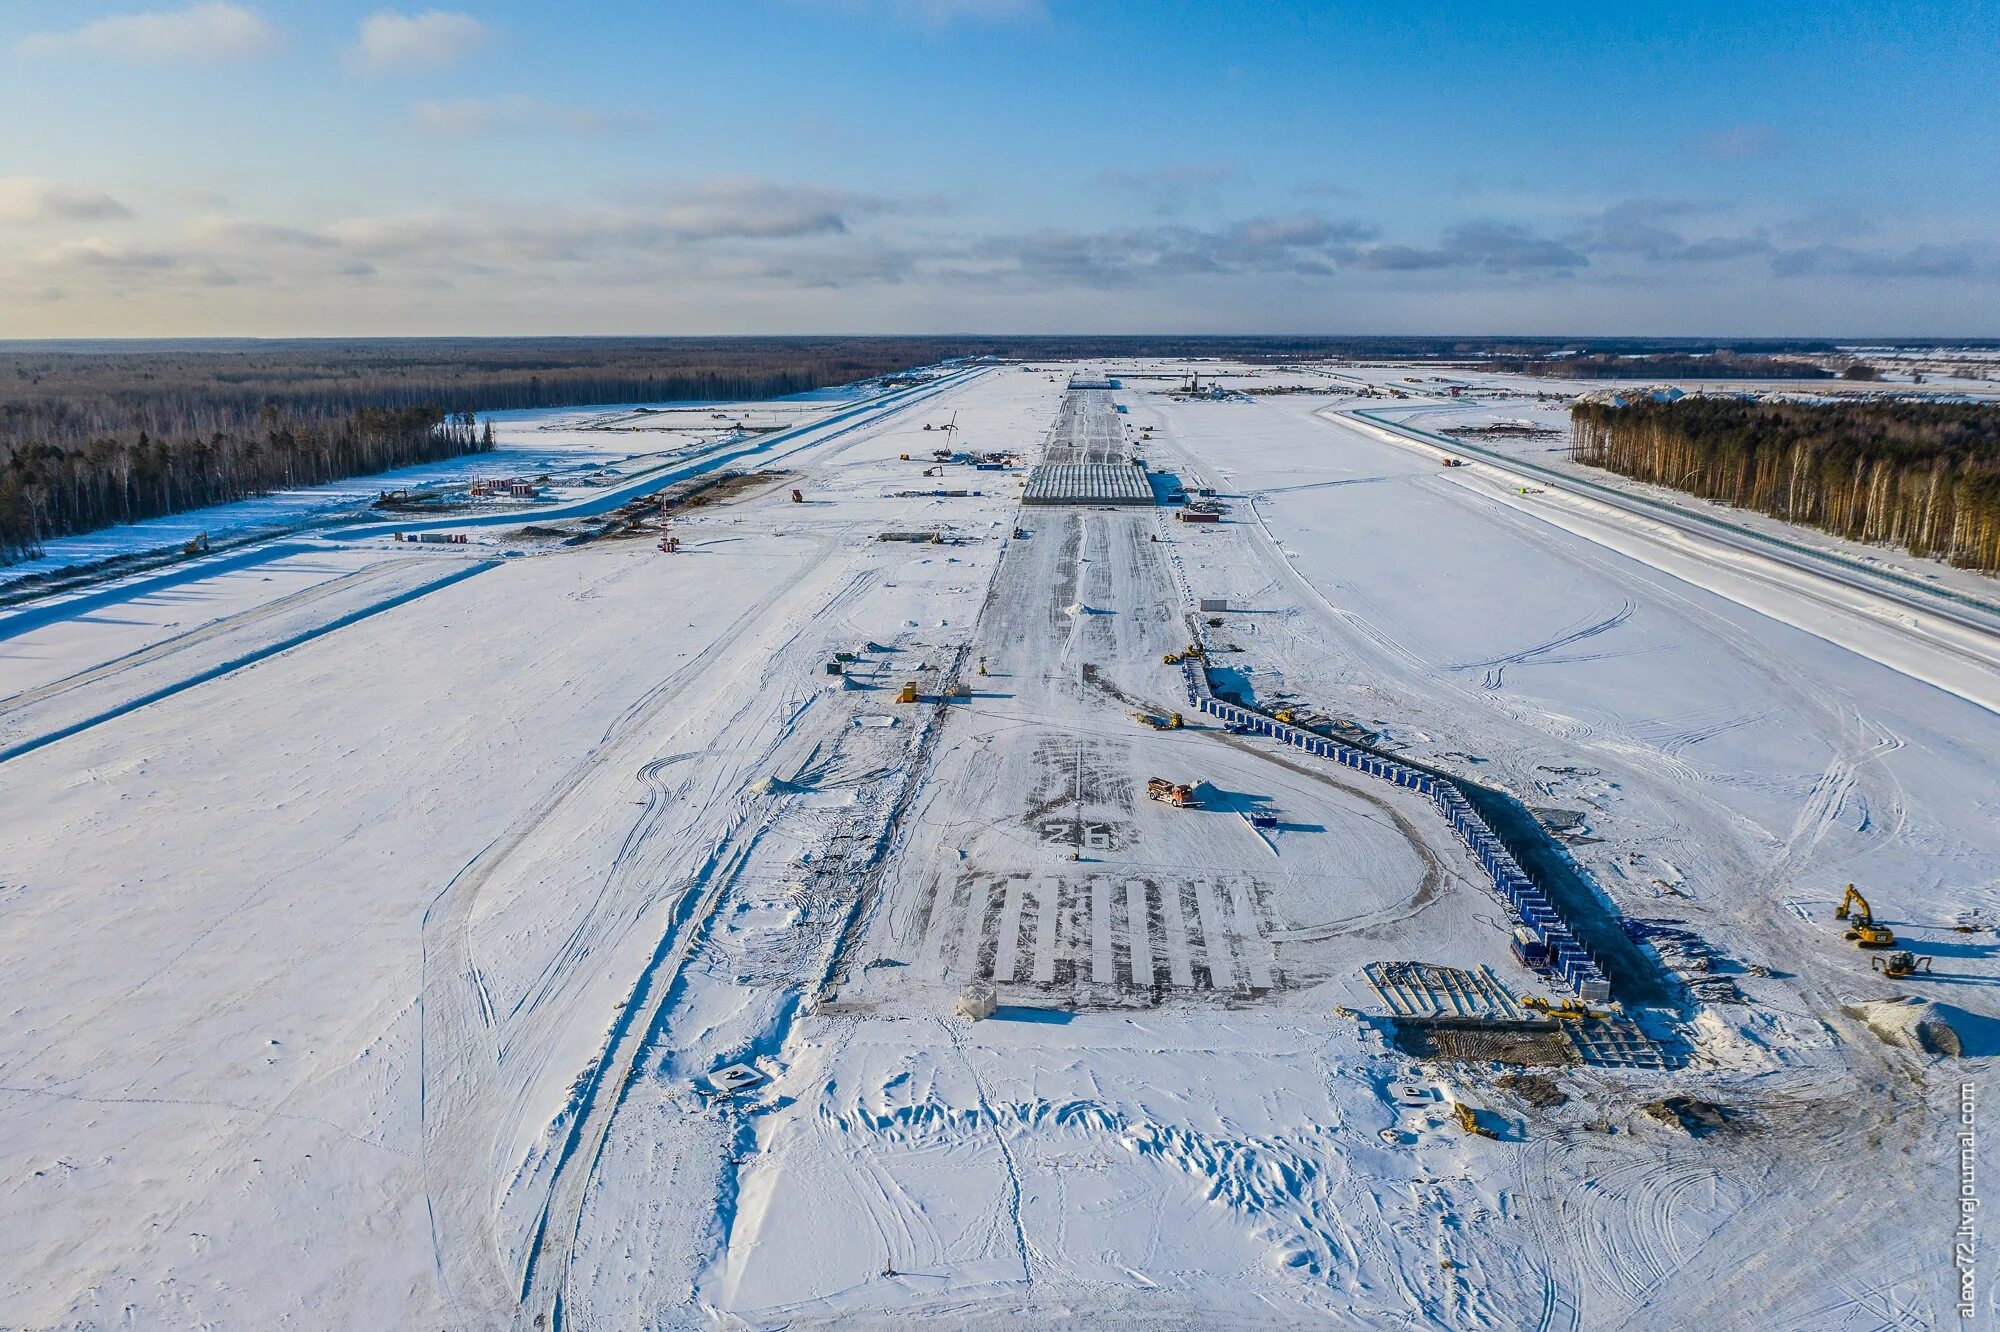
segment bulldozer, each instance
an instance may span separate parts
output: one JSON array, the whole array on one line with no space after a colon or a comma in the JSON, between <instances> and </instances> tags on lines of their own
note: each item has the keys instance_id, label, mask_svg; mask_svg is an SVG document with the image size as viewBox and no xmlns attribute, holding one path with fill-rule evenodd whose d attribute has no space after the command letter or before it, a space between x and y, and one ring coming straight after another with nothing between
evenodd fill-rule
<instances>
[{"instance_id":1,"label":"bulldozer","mask_svg":"<svg viewBox=\"0 0 2000 1332\"><path fill-rule=\"evenodd\" d=\"M1178 808L1189 809L1200 808L1200 802L1195 798L1193 786L1183 783L1174 783L1164 778L1154 777L1147 781L1147 794L1149 798Z\"/></svg>"},{"instance_id":2,"label":"bulldozer","mask_svg":"<svg viewBox=\"0 0 2000 1332\"><path fill-rule=\"evenodd\" d=\"M1920 973L1929 974L1932 969L1932 959L1929 955L1919 958L1909 950L1901 950L1871 959L1872 969L1882 973L1886 978L1895 979L1906 978Z\"/></svg>"},{"instance_id":3,"label":"bulldozer","mask_svg":"<svg viewBox=\"0 0 2000 1332\"><path fill-rule=\"evenodd\" d=\"M1163 664L1171 666L1180 664L1182 658L1180 654L1170 652L1163 655Z\"/></svg>"},{"instance_id":4,"label":"bulldozer","mask_svg":"<svg viewBox=\"0 0 2000 1332\"><path fill-rule=\"evenodd\" d=\"M1844 937L1862 948L1889 948L1895 946L1896 938L1890 929L1875 922L1868 902L1853 883L1848 883L1844 897L1834 913L1835 919L1848 922L1848 928Z\"/></svg>"}]
</instances>

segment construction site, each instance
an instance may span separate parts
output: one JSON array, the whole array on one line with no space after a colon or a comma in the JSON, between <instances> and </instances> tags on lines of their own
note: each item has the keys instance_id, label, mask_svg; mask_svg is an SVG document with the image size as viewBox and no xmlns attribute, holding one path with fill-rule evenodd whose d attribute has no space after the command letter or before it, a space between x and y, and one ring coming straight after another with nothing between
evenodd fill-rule
<instances>
[{"instance_id":1,"label":"construction site","mask_svg":"<svg viewBox=\"0 0 2000 1332\"><path fill-rule=\"evenodd\" d=\"M1531 458L1547 382L1370 365L950 363L824 404L554 414L508 423L515 439L558 428L576 463L389 497L362 520L186 557L160 570L0 613L0 801L9 812L7 1109L6 1306L23 1325L206 1321L264 1326L335 1306L374 1326L667 1327L1941 1327L1959 1318L1960 1120L2000 1057L2000 838L1991 819L2000 728L2000 593L1963 570L1925 570L1949 598L1696 529Z\"/></svg>"}]
</instances>

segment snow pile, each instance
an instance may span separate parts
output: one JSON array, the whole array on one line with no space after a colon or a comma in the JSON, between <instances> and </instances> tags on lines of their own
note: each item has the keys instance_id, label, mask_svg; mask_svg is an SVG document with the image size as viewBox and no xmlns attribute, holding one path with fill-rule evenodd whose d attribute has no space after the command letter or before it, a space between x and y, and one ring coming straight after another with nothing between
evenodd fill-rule
<instances>
[{"instance_id":1,"label":"snow pile","mask_svg":"<svg viewBox=\"0 0 2000 1332\"><path fill-rule=\"evenodd\" d=\"M1957 1057L1962 1053L1963 1043L1949 1009L1916 996L1898 996L1890 999L1863 1001L1843 1006L1847 1014L1862 1021L1882 1040L1927 1054Z\"/></svg>"}]
</instances>

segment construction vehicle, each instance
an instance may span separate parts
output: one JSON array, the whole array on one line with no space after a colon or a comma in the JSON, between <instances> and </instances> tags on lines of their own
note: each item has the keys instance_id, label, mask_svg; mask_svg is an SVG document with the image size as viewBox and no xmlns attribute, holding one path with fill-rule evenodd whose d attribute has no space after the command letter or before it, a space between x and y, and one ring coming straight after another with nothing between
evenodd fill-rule
<instances>
[{"instance_id":1,"label":"construction vehicle","mask_svg":"<svg viewBox=\"0 0 2000 1332\"><path fill-rule=\"evenodd\" d=\"M1862 948L1889 948L1895 946L1896 938L1890 929L1875 922L1868 902L1853 883L1848 883L1844 897L1834 913L1835 919L1848 922L1848 928L1844 937Z\"/></svg>"},{"instance_id":2,"label":"construction vehicle","mask_svg":"<svg viewBox=\"0 0 2000 1332\"><path fill-rule=\"evenodd\" d=\"M918 692L918 683L914 681L904 681L896 698L898 704L914 704L919 701Z\"/></svg>"},{"instance_id":3,"label":"construction vehicle","mask_svg":"<svg viewBox=\"0 0 2000 1332\"><path fill-rule=\"evenodd\" d=\"M1200 808L1200 803L1195 797L1193 787L1188 784L1171 782L1166 779L1157 777L1148 779L1147 786L1148 798L1179 808L1188 809Z\"/></svg>"},{"instance_id":4,"label":"construction vehicle","mask_svg":"<svg viewBox=\"0 0 2000 1332\"><path fill-rule=\"evenodd\" d=\"M1206 656L1205 650L1200 644L1191 644L1180 654L1184 657L1196 660L1205 660Z\"/></svg>"},{"instance_id":5,"label":"construction vehicle","mask_svg":"<svg viewBox=\"0 0 2000 1332\"><path fill-rule=\"evenodd\" d=\"M1273 715L1275 719L1281 723L1288 724L1292 724L1295 720L1296 713L1289 709L1279 709Z\"/></svg>"},{"instance_id":6,"label":"construction vehicle","mask_svg":"<svg viewBox=\"0 0 2000 1332\"><path fill-rule=\"evenodd\" d=\"M1443 461L1442 466L1449 468L1462 467L1466 465L1464 461L1453 457L1446 457Z\"/></svg>"},{"instance_id":7,"label":"construction vehicle","mask_svg":"<svg viewBox=\"0 0 2000 1332\"><path fill-rule=\"evenodd\" d=\"M1929 955L1919 958L1909 950L1901 950L1871 959L1872 969L1880 972L1887 978L1896 979L1909 977L1920 973L1929 974L1932 969L1932 959Z\"/></svg>"},{"instance_id":8,"label":"construction vehicle","mask_svg":"<svg viewBox=\"0 0 2000 1332\"><path fill-rule=\"evenodd\" d=\"M1169 713L1165 722L1164 729L1171 730L1184 728L1184 717L1177 711Z\"/></svg>"},{"instance_id":9,"label":"construction vehicle","mask_svg":"<svg viewBox=\"0 0 2000 1332\"><path fill-rule=\"evenodd\" d=\"M1603 1018L1606 1014L1592 1010L1580 1000L1572 999L1553 1001L1536 996L1527 996L1520 1001L1521 1006L1559 1020L1576 1021Z\"/></svg>"},{"instance_id":10,"label":"construction vehicle","mask_svg":"<svg viewBox=\"0 0 2000 1332\"><path fill-rule=\"evenodd\" d=\"M1478 1109L1449 1085L1438 1083L1437 1088L1438 1098L1449 1107L1458 1126L1465 1134L1491 1138L1497 1136L1482 1122Z\"/></svg>"},{"instance_id":11,"label":"construction vehicle","mask_svg":"<svg viewBox=\"0 0 2000 1332\"><path fill-rule=\"evenodd\" d=\"M210 551L210 543L207 533L203 532L185 543L182 549L184 555L189 556L206 553Z\"/></svg>"},{"instance_id":12,"label":"construction vehicle","mask_svg":"<svg viewBox=\"0 0 2000 1332\"><path fill-rule=\"evenodd\" d=\"M800 489L795 488L790 491L790 498L792 503L803 503L803 495Z\"/></svg>"},{"instance_id":13,"label":"construction vehicle","mask_svg":"<svg viewBox=\"0 0 2000 1332\"><path fill-rule=\"evenodd\" d=\"M1163 663L1170 666L1180 664L1182 657L1180 654L1170 652L1163 655Z\"/></svg>"}]
</instances>

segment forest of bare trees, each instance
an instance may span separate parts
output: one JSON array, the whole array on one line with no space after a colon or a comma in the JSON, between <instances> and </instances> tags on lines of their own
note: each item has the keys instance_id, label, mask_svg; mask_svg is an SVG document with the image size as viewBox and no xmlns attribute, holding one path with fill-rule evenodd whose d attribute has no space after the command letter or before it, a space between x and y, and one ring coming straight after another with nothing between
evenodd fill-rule
<instances>
[{"instance_id":1,"label":"forest of bare trees","mask_svg":"<svg viewBox=\"0 0 2000 1332\"><path fill-rule=\"evenodd\" d=\"M1586 400L1573 406L1574 457L1581 462L1866 542L1889 544L1987 572L2000 571L2000 406L1904 401L1809 403L1688 396L1674 402L1643 400L1620 406Z\"/></svg>"}]
</instances>

